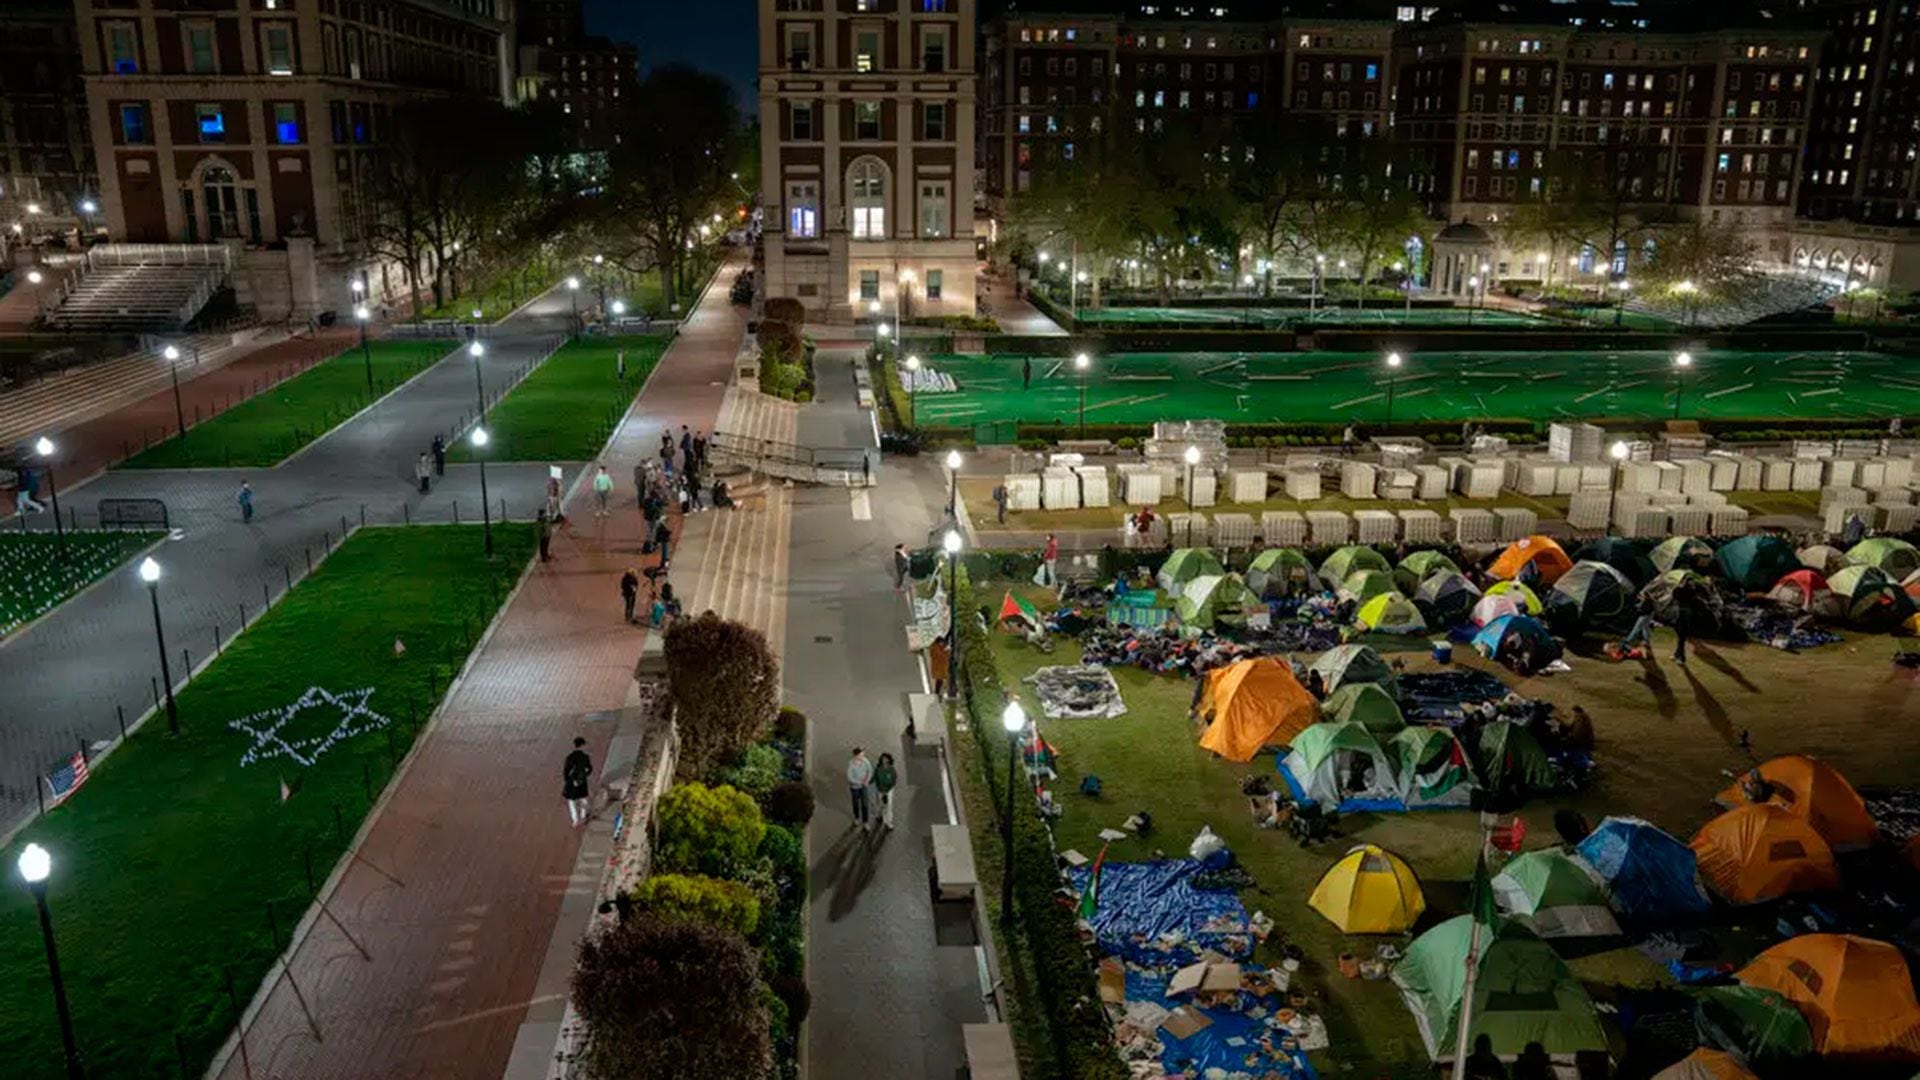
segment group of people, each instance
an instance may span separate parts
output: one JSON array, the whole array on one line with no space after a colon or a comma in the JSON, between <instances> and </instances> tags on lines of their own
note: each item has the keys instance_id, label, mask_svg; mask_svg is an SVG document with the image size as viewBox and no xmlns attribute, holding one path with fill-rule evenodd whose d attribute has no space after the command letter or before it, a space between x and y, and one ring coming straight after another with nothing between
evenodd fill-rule
<instances>
[{"instance_id":1,"label":"group of people","mask_svg":"<svg viewBox=\"0 0 1920 1080\"><path fill-rule=\"evenodd\" d=\"M446 444L442 435L436 434L433 439L429 451L420 454L414 466L414 474L421 494L426 494L430 492L432 480L437 477L444 477L446 464Z\"/></svg>"},{"instance_id":2,"label":"group of people","mask_svg":"<svg viewBox=\"0 0 1920 1080\"><path fill-rule=\"evenodd\" d=\"M894 827L893 795L898 783L898 771L892 754L881 752L877 762L868 758L863 747L856 746L852 749L847 774L855 826L865 832L874 827L876 808L879 825L890 830Z\"/></svg>"}]
</instances>

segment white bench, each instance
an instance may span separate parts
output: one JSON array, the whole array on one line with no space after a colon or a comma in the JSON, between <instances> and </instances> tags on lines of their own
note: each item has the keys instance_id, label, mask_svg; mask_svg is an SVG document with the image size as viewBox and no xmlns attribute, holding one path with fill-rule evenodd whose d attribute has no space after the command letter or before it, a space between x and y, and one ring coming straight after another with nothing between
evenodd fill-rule
<instances>
[{"instance_id":1,"label":"white bench","mask_svg":"<svg viewBox=\"0 0 1920 1080\"><path fill-rule=\"evenodd\" d=\"M1017 1061L1009 1026L1005 1024L963 1024L963 1038L970 1080L1019 1080Z\"/></svg>"},{"instance_id":2,"label":"white bench","mask_svg":"<svg viewBox=\"0 0 1920 1080\"><path fill-rule=\"evenodd\" d=\"M936 898L944 900L963 900L972 897L978 890L978 881L970 835L964 825L942 825L931 826L931 836L934 859L934 879Z\"/></svg>"},{"instance_id":3,"label":"white bench","mask_svg":"<svg viewBox=\"0 0 1920 1080\"><path fill-rule=\"evenodd\" d=\"M909 716L913 727L915 744L921 747L938 748L945 746L946 736L944 709L937 695L925 693L908 693L906 697Z\"/></svg>"}]
</instances>

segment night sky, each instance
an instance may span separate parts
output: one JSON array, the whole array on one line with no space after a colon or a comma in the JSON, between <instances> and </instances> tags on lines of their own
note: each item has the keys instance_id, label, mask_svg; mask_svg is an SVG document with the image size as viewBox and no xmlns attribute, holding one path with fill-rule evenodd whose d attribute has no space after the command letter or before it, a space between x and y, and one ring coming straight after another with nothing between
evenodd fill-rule
<instances>
[{"instance_id":1,"label":"night sky","mask_svg":"<svg viewBox=\"0 0 1920 1080\"><path fill-rule=\"evenodd\" d=\"M585 0L587 31L636 45L642 70L664 63L681 62L723 75L735 86L741 108L750 115L756 108L754 81L757 64L756 41L756 0Z\"/></svg>"}]
</instances>

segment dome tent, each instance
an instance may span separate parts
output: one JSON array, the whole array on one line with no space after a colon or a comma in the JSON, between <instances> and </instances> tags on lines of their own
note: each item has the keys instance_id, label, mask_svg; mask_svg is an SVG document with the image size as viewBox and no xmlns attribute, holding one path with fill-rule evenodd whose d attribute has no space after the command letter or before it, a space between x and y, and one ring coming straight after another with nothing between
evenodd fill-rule
<instances>
[{"instance_id":1,"label":"dome tent","mask_svg":"<svg viewBox=\"0 0 1920 1080\"><path fill-rule=\"evenodd\" d=\"M1296 735L1319 720L1319 706L1296 678L1290 665L1280 658L1269 656L1239 661L1208 671L1200 711L1203 716L1210 714L1212 718L1199 740L1201 747L1232 761L1249 762L1267 745L1287 746Z\"/></svg>"},{"instance_id":2,"label":"dome tent","mask_svg":"<svg viewBox=\"0 0 1920 1080\"><path fill-rule=\"evenodd\" d=\"M1645 553L1640 542L1624 537L1606 536L1585 544L1574 553L1575 561L1592 561L1604 563L1618 571L1637 587L1643 586L1655 576L1657 569Z\"/></svg>"},{"instance_id":3,"label":"dome tent","mask_svg":"<svg viewBox=\"0 0 1920 1080\"><path fill-rule=\"evenodd\" d=\"M1361 570L1376 570L1387 572L1392 569L1385 556L1373 548L1360 545L1349 545L1337 549L1320 565L1320 576L1325 580L1335 582L1344 581L1349 575Z\"/></svg>"},{"instance_id":4,"label":"dome tent","mask_svg":"<svg viewBox=\"0 0 1920 1080\"><path fill-rule=\"evenodd\" d=\"M1847 557L1854 564L1874 567L1880 570L1893 580L1900 581L1920 569L1920 550L1906 541L1892 537L1873 537L1861 541L1848 550Z\"/></svg>"},{"instance_id":5,"label":"dome tent","mask_svg":"<svg viewBox=\"0 0 1920 1080\"><path fill-rule=\"evenodd\" d=\"M1340 582L1338 590L1341 595L1359 603L1363 603L1376 597L1396 592L1391 573L1385 569L1356 569Z\"/></svg>"},{"instance_id":6,"label":"dome tent","mask_svg":"<svg viewBox=\"0 0 1920 1080\"><path fill-rule=\"evenodd\" d=\"M1755 592L1767 590L1784 575L1802 567L1800 561L1792 546L1779 537L1765 534L1751 534L1728 542L1716 552L1715 560L1722 574L1743 592Z\"/></svg>"},{"instance_id":7,"label":"dome tent","mask_svg":"<svg viewBox=\"0 0 1920 1080\"><path fill-rule=\"evenodd\" d=\"M1677 628L1684 626L1689 634L1699 636L1719 634L1728 624L1726 608L1718 590L1708 578L1689 570L1673 570L1658 574L1641 592L1641 597L1649 603L1656 621L1667 626Z\"/></svg>"},{"instance_id":8,"label":"dome tent","mask_svg":"<svg viewBox=\"0 0 1920 1080\"><path fill-rule=\"evenodd\" d=\"M1510 596L1504 595L1487 595L1479 598L1474 604L1469 617L1470 623L1477 627L1484 627L1502 618L1513 616L1524 616L1524 608Z\"/></svg>"},{"instance_id":9,"label":"dome tent","mask_svg":"<svg viewBox=\"0 0 1920 1080\"><path fill-rule=\"evenodd\" d=\"M1857 1056L1867 1059L1912 1059L1920 1056L1920 1013L1907 964L1895 945L1851 935L1814 933L1792 937L1765 950L1735 976L1744 985L1776 991L1798 1006L1807 1017L1816 1052L1826 1055Z\"/></svg>"},{"instance_id":10,"label":"dome tent","mask_svg":"<svg viewBox=\"0 0 1920 1080\"><path fill-rule=\"evenodd\" d=\"M1551 1055L1569 1055L1585 1050L1605 1051L1608 1042L1589 996L1564 962L1547 944L1513 921L1497 919L1492 927L1482 926L1473 990L1474 999L1468 1045L1487 1035L1495 1054L1510 1058L1537 1041ZM1393 970L1392 979L1413 1015L1428 1053L1435 1061L1450 1060L1455 1056L1465 988L1466 963L1473 936L1473 916L1461 914L1419 935Z\"/></svg>"},{"instance_id":11,"label":"dome tent","mask_svg":"<svg viewBox=\"0 0 1920 1080\"><path fill-rule=\"evenodd\" d=\"M1320 673L1327 694L1331 694L1345 684L1359 682L1376 683L1391 696L1398 698L1398 681L1387 663L1378 652L1368 646L1348 644L1327 651L1313 661L1309 668Z\"/></svg>"},{"instance_id":12,"label":"dome tent","mask_svg":"<svg viewBox=\"0 0 1920 1080\"><path fill-rule=\"evenodd\" d=\"M1549 586L1572 567L1572 561L1556 541L1543 535L1533 535L1514 542L1501 553L1490 566L1488 572L1492 577L1504 580L1520 580L1525 584L1526 568L1530 566L1536 574L1539 587Z\"/></svg>"},{"instance_id":13,"label":"dome tent","mask_svg":"<svg viewBox=\"0 0 1920 1080\"><path fill-rule=\"evenodd\" d=\"M1322 714L1330 722L1357 722L1380 738L1389 736L1406 727L1400 707L1384 689L1374 683L1348 683L1329 693L1322 706Z\"/></svg>"},{"instance_id":14,"label":"dome tent","mask_svg":"<svg viewBox=\"0 0 1920 1080\"><path fill-rule=\"evenodd\" d=\"M1832 591L1825 576L1819 570L1804 568L1784 575L1767 594L1770 600L1821 618L1839 619L1845 616L1847 609L1846 598L1839 596Z\"/></svg>"},{"instance_id":15,"label":"dome tent","mask_svg":"<svg viewBox=\"0 0 1920 1080\"><path fill-rule=\"evenodd\" d=\"M1891 630L1913 612L1913 602L1903 589L1878 568L1857 564L1838 571L1827 581L1833 592L1844 600L1846 619L1864 628L1878 630Z\"/></svg>"},{"instance_id":16,"label":"dome tent","mask_svg":"<svg viewBox=\"0 0 1920 1080\"><path fill-rule=\"evenodd\" d=\"M1656 545L1649 554L1649 560L1657 571L1662 573L1678 569L1706 573L1715 568L1715 552L1711 545L1700 539L1688 536L1673 536Z\"/></svg>"},{"instance_id":17,"label":"dome tent","mask_svg":"<svg viewBox=\"0 0 1920 1080\"><path fill-rule=\"evenodd\" d=\"M1156 583L1172 597L1179 597L1187 583L1199 577L1223 575L1225 571L1219 560L1210 550L1203 548L1182 548L1173 551L1162 565L1156 577Z\"/></svg>"},{"instance_id":18,"label":"dome tent","mask_svg":"<svg viewBox=\"0 0 1920 1080\"><path fill-rule=\"evenodd\" d=\"M1733 1050L1752 1062L1795 1062L1813 1053L1813 1038L1806 1018L1793 1003L1776 991L1736 983L1693 988L1695 1025L1703 1040Z\"/></svg>"},{"instance_id":19,"label":"dome tent","mask_svg":"<svg viewBox=\"0 0 1920 1080\"><path fill-rule=\"evenodd\" d=\"M1444 553L1436 550L1424 550L1409 554L1394 568L1393 572L1397 586L1404 593L1411 595L1417 591L1420 585L1433 576L1442 572L1460 573L1460 567Z\"/></svg>"},{"instance_id":20,"label":"dome tent","mask_svg":"<svg viewBox=\"0 0 1920 1080\"><path fill-rule=\"evenodd\" d=\"M1697 857L1700 874L1720 897L1737 906L1757 903L1796 893L1829 891L1840 887L1840 874L1829 847L1807 821L1774 805L1748 805L1729 810L1702 826L1690 845Z\"/></svg>"},{"instance_id":21,"label":"dome tent","mask_svg":"<svg viewBox=\"0 0 1920 1080\"><path fill-rule=\"evenodd\" d=\"M1473 756L1482 788L1492 793L1511 792L1522 795L1552 791L1555 783L1553 768L1538 740L1523 725L1501 718L1478 728L1473 740Z\"/></svg>"},{"instance_id":22,"label":"dome tent","mask_svg":"<svg viewBox=\"0 0 1920 1080\"><path fill-rule=\"evenodd\" d=\"M1729 1052L1699 1046L1685 1058L1656 1074L1652 1080L1758 1080L1755 1074Z\"/></svg>"},{"instance_id":23,"label":"dome tent","mask_svg":"<svg viewBox=\"0 0 1920 1080\"><path fill-rule=\"evenodd\" d=\"M1295 798L1346 812L1404 809L1391 761L1375 736L1358 723L1321 723L1310 726L1295 737L1291 749L1279 761L1279 771Z\"/></svg>"},{"instance_id":24,"label":"dome tent","mask_svg":"<svg viewBox=\"0 0 1920 1080\"><path fill-rule=\"evenodd\" d=\"M1317 592L1321 589L1320 579L1303 553L1293 548L1271 548L1262 551L1252 559L1244 579L1250 590L1264 599L1278 596Z\"/></svg>"},{"instance_id":25,"label":"dome tent","mask_svg":"<svg viewBox=\"0 0 1920 1080\"><path fill-rule=\"evenodd\" d=\"M1425 899L1415 874L1400 857L1370 843L1353 847L1321 876L1307 904L1346 934L1397 934L1412 928L1426 909Z\"/></svg>"},{"instance_id":26,"label":"dome tent","mask_svg":"<svg viewBox=\"0 0 1920 1080\"><path fill-rule=\"evenodd\" d=\"M1878 828L1860 795L1838 771L1823 761L1797 754L1775 757L1745 772L1716 796L1716 803L1727 808L1753 804L1754 796L1804 818L1834 851L1858 850L1870 846L1878 835ZM1764 789L1753 782L1764 781Z\"/></svg>"},{"instance_id":27,"label":"dome tent","mask_svg":"<svg viewBox=\"0 0 1920 1080\"><path fill-rule=\"evenodd\" d=\"M1631 817L1608 816L1577 846L1576 853L1594 870L1607 889L1610 903L1626 925L1647 930L1668 925L1677 919L1709 910L1709 901L1699 885L1696 854L1689 847L1644 820Z\"/></svg>"},{"instance_id":28,"label":"dome tent","mask_svg":"<svg viewBox=\"0 0 1920 1080\"><path fill-rule=\"evenodd\" d=\"M1624 575L1607 564L1587 561L1576 564L1556 581L1546 597L1546 615L1551 624L1565 628L1624 629L1632 623L1636 606L1636 589Z\"/></svg>"},{"instance_id":29,"label":"dome tent","mask_svg":"<svg viewBox=\"0 0 1920 1080\"><path fill-rule=\"evenodd\" d=\"M1562 656L1562 649L1547 628L1537 620L1524 615L1504 615L1485 625L1472 639L1472 646L1483 655L1491 659L1500 660L1503 648L1509 648L1509 640L1516 637L1524 639L1528 647L1534 649L1539 664L1544 665Z\"/></svg>"},{"instance_id":30,"label":"dome tent","mask_svg":"<svg viewBox=\"0 0 1920 1080\"><path fill-rule=\"evenodd\" d=\"M1475 606L1481 598L1479 590L1462 573L1441 571L1422 581L1413 596L1414 602L1420 609L1430 627L1439 628L1457 625L1468 620Z\"/></svg>"},{"instance_id":31,"label":"dome tent","mask_svg":"<svg viewBox=\"0 0 1920 1080\"><path fill-rule=\"evenodd\" d=\"M1584 865L1559 848L1526 852L1515 857L1491 880L1496 902L1503 911L1543 938L1620 935L1621 930L1608 906L1603 889Z\"/></svg>"},{"instance_id":32,"label":"dome tent","mask_svg":"<svg viewBox=\"0 0 1920 1080\"><path fill-rule=\"evenodd\" d=\"M1798 550L1797 556L1804 567L1817 571L1824 577L1852 563L1844 551L1831 545L1817 544Z\"/></svg>"},{"instance_id":33,"label":"dome tent","mask_svg":"<svg viewBox=\"0 0 1920 1080\"><path fill-rule=\"evenodd\" d=\"M1385 747L1392 758L1401 787L1402 803L1410 809L1468 806L1476 786L1466 753L1451 731L1441 727L1411 726L1394 733Z\"/></svg>"},{"instance_id":34,"label":"dome tent","mask_svg":"<svg viewBox=\"0 0 1920 1080\"><path fill-rule=\"evenodd\" d=\"M1211 627L1220 616L1234 613L1253 598L1238 577L1233 575L1204 575L1192 579L1185 584L1180 595L1175 602L1175 612L1182 622L1190 626Z\"/></svg>"},{"instance_id":35,"label":"dome tent","mask_svg":"<svg viewBox=\"0 0 1920 1080\"><path fill-rule=\"evenodd\" d=\"M1485 594L1489 596L1506 596L1519 607L1520 613L1537 616L1543 612L1543 604L1537 592L1530 587L1517 581L1506 580L1496 582L1486 587Z\"/></svg>"},{"instance_id":36,"label":"dome tent","mask_svg":"<svg viewBox=\"0 0 1920 1080\"><path fill-rule=\"evenodd\" d=\"M1425 619L1418 606L1395 590L1374 596L1361 604L1356 613L1356 621L1367 630L1387 634L1420 634L1428 628Z\"/></svg>"}]
</instances>

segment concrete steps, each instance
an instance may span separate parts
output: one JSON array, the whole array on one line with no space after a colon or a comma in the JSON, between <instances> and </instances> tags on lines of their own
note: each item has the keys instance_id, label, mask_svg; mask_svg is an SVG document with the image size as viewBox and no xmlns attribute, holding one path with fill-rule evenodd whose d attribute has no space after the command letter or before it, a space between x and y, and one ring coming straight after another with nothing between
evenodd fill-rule
<instances>
[{"instance_id":1,"label":"concrete steps","mask_svg":"<svg viewBox=\"0 0 1920 1080\"><path fill-rule=\"evenodd\" d=\"M710 611L761 630L778 653L782 644L785 615L785 585L788 567L787 551L791 520L791 491L783 485L770 485L764 494L731 511L707 511L708 527L691 612Z\"/></svg>"},{"instance_id":2,"label":"concrete steps","mask_svg":"<svg viewBox=\"0 0 1920 1080\"><path fill-rule=\"evenodd\" d=\"M39 434L60 431L139 401L172 385L168 362L155 350L145 350L51 375L0 396L0 446ZM215 370L253 350L255 342L233 345L233 335L209 335L179 339L179 375L183 383Z\"/></svg>"}]
</instances>

